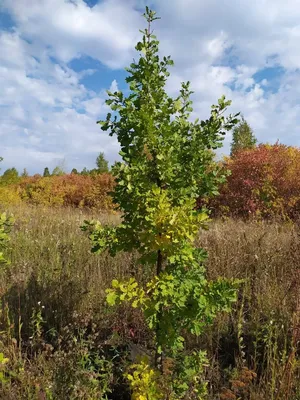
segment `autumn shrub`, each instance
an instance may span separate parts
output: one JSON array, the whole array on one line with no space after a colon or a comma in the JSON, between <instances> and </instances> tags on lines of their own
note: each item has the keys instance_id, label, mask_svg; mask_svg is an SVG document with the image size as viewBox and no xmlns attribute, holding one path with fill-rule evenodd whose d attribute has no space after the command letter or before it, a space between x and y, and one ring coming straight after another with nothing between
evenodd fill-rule
<instances>
[{"instance_id":1,"label":"autumn shrub","mask_svg":"<svg viewBox=\"0 0 300 400\"><path fill-rule=\"evenodd\" d=\"M110 194L114 187L115 183L114 179L110 173L104 173L91 177L93 183L89 187L89 189L84 199L84 205L90 208L102 209L109 210L113 208L112 199Z\"/></svg>"},{"instance_id":2,"label":"autumn shrub","mask_svg":"<svg viewBox=\"0 0 300 400\"><path fill-rule=\"evenodd\" d=\"M53 179L35 177L25 178L20 184L22 201L23 200L30 204L39 205L50 206L63 205L64 200L64 196L62 192L60 194L55 186L53 181L56 177L51 178Z\"/></svg>"},{"instance_id":3,"label":"autumn shrub","mask_svg":"<svg viewBox=\"0 0 300 400\"><path fill-rule=\"evenodd\" d=\"M0 188L0 206L4 208L9 205L15 205L20 204L22 200L21 197L19 188L13 185L11 186L4 186Z\"/></svg>"},{"instance_id":4,"label":"autumn shrub","mask_svg":"<svg viewBox=\"0 0 300 400\"><path fill-rule=\"evenodd\" d=\"M292 147L277 143L274 145L262 144L253 149L240 151L231 158L224 159L224 168L230 170L231 173L226 182L221 189L220 196L210 201L210 205L215 215L221 215L228 214L232 216L243 217L247 217L251 216L264 218L275 217L295 219L299 217L300 209L300 149L296 147Z\"/></svg>"},{"instance_id":5,"label":"autumn shrub","mask_svg":"<svg viewBox=\"0 0 300 400\"><path fill-rule=\"evenodd\" d=\"M43 177L37 176L23 178L19 183L18 188L22 200L30 204L48 206L60 206L83 207L108 210L106 209L112 209L112 204L109 192L114 188L114 179L110 174L105 173L93 176L85 176L74 174L68 174L60 176Z\"/></svg>"}]
</instances>

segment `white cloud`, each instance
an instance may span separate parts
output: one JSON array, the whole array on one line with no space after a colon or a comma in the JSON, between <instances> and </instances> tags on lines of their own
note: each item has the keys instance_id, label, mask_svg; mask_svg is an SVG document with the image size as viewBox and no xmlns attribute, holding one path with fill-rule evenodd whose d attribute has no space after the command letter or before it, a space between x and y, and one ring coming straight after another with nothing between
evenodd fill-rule
<instances>
[{"instance_id":1,"label":"white cloud","mask_svg":"<svg viewBox=\"0 0 300 400\"><path fill-rule=\"evenodd\" d=\"M52 55L64 63L84 54L92 57L113 68L118 68L130 60L138 33L137 28L141 22L140 13L129 6L130 2L119 0L106 0L91 8L82 0L30 0L30 6L27 0L3 0L5 8L14 15L23 36L43 46L48 46Z\"/></svg>"},{"instance_id":2,"label":"white cloud","mask_svg":"<svg viewBox=\"0 0 300 400\"><path fill-rule=\"evenodd\" d=\"M157 26L157 33L161 38L162 52L171 53L176 64L175 73L169 84L174 92L181 81L190 80L195 93L194 114L206 117L211 103L222 94L233 100L232 111L241 111L249 121L260 141L274 142L278 139L287 144L300 145L299 129L300 125L299 103L300 99L300 75L298 71L300 67L300 58L298 48L300 29L300 8L298 0L289 0L285 3L278 0L248 1L232 0L225 5L217 0L172 0L162 2L156 1L157 9L163 20L162 24ZM261 82L255 82L255 74L266 67L283 67L284 75L276 77L276 86L273 90L267 75ZM229 151L230 135L225 140L225 150ZM216 51L206 51L212 48Z\"/></svg>"},{"instance_id":3,"label":"white cloud","mask_svg":"<svg viewBox=\"0 0 300 400\"><path fill-rule=\"evenodd\" d=\"M221 49L227 49L233 45L233 54L239 57L241 63L257 67L265 64L267 58L278 53L278 61L288 68L296 66L286 62L288 57L296 57L295 63L299 66L299 60L297 56L300 10L298 0L289 0L285 2L278 0L264 0L260 1L232 0L223 4L218 0L207 0L203 1L193 0L171 0L162 2L157 1L157 6L164 22L163 27L158 29L163 31L167 42L173 36L172 42L179 41L178 53L174 45L174 55L179 58L185 57L187 52L190 51L189 63L194 61L200 54L195 54L193 49L200 48L199 43L219 41ZM181 53L182 47L187 50Z\"/></svg>"},{"instance_id":4,"label":"white cloud","mask_svg":"<svg viewBox=\"0 0 300 400\"><path fill-rule=\"evenodd\" d=\"M102 134L95 120L108 111L104 103L104 93L99 97L95 92L87 90L79 81L82 76L92 72L88 70L78 74L65 65L52 62L46 52L36 59L36 47L27 43L17 32L1 32L0 37L0 66L0 121L1 154L4 158L4 167L15 166L21 171L25 166L31 171L42 171L46 163L52 169L57 160L66 157L71 169L75 161L77 166L93 165L94 159L90 160L90 155L105 149L109 150L108 143L112 143L111 139ZM75 110L86 109L86 114ZM116 82L112 81L112 86L116 86ZM110 155L111 161L116 156ZM81 159L76 161L79 154Z\"/></svg>"},{"instance_id":5,"label":"white cloud","mask_svg":"<svg viewBox=\"0 0 300 400\"><path fill-rule=\"evenodd\" d=\"M110 87L109 90L110 91L113 93L117 91L118 91L118 85L116 80L112 80L114 81L112 82Z\"/></svg>"},{"instance_id":6,"label":"white cloud","mask_svg":"<svg viewBox=\"0 0 300 400\"><path fill-rule=\"evenodd\" d=\"M298 51L300 32L300 8L298 0L263 0L259 1L233 0L223 3L218 0L125 0L102 0L91 9L83 0L2 0L2 5L12 16L16 23L14 30L0 32L0 125L1 155L5 157L5 165L30 168L35 171L40 170L47 164L52 168L58 159L66 158L68 167L93 167L96 152L104 151L112 162L116 158L118 144L96 125L96 120L104 116L108 110L105 104L105 88L115 92L121 83L110 77L109 83L105 77L100 91L88 89L81 82L82 78L93 75L95 68L89 68L77 73L67 63L81 56L89 56L112 69L122 68L131 62L139 31L144 25L137 7L153 3L162 19L155 24L155 30L161 42L161 52L165 55L170 54L176 63L167 86L169 92L175 94L182 81L190 80L194 91L194 115L206 118L212 104L223 93L233 101L232 112L241 111L249 121L260 141L274 141L278 139L285 143L300 145L299 131L300 125L299 105L300 101L300 56ZM278 67L283 70L275 78L261 72L266 67ZM225 142L227 151L231 139L229 135ZM260 72L260 81L255 76Z\"/></svg>"}]
</instances>

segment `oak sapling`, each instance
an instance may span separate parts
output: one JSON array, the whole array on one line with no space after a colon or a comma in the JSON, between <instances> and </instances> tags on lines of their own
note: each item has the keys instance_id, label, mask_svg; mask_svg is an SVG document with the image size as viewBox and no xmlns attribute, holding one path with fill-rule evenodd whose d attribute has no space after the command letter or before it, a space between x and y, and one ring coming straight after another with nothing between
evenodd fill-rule
<instances>
[{"instance_id":1,"label":"oak sapling","mask_svg":"<svg viewBox=\"0 0 300 400\"><path fill-rule=\"evenodd\" d=\"M112 135L116 135L121 147L120 155L124 161L115 165L112 170L117 182L113 197L122 215L122 223L117 227L103 226L98 222L86 221L82 229L89 232L94 252L99 253L107 249L112 256L119 252L137 250L140 255L139 264L153 266L154 276L145 286L141 286L134 278L121 282L114 280L111 289L107 289L107 302L113 306L125 301L142 310L149 326L154 331L155 347L153 358L134 365L127 375L131 386L133 399L167 399L200 398L205 391L205 386L200 378L205 361L205 353L197 351L189 353L184 352L184 331L199 335L219 311L228 311L236 296L236 283L221 279L215 282L207 281L203 263L207 257L205 251L195 247L194 242L200 228L207 228L208 216L205 210L196 210L196 198L217 191L219 182L225 178L214 170L214 150L221 146L224 135L236 125L238 114L225 117L224 113L230 104L223 95L216 104L211 107L211 115L206 121L191 121L192 105L190 83L183 83L177 98L171 98L166 91L165 86L169 75L168 68L174 64L170 57L158 57L159 43L152 31L152 23L158 19L155 12L146 7L145 17L148 24L136 46L140 56L137 62L133 62L127 70L130 93L126 97L122 91L108 92L109 98L106 102L112 110L104 121L98 121L102 129ZM167 359L172 361L168 375L164 374L164 363Z\"/></svg>"}]
</instances>

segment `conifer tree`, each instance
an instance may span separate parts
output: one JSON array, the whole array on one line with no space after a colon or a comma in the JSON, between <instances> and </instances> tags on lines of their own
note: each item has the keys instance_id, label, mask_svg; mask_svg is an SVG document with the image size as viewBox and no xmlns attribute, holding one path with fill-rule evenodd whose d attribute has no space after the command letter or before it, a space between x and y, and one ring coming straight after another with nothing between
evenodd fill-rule
<instances>
[{"instance_id":1,"label":"conifer tree","mask_svg":"<svg viewBox=\"0 0 300 400\"><path fill-rule=\"evenodd\" d=\"M50 176L50 172L48 167L45 167L43 174L43 177L49 177Z\"/></svg>"}]
</instances>

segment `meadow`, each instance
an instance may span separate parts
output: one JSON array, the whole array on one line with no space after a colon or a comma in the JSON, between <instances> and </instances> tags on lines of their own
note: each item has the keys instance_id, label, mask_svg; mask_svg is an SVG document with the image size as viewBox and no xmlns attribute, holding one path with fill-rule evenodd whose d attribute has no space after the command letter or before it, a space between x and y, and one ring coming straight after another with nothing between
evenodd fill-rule
<instances>
[{"instance_id":1,"label":"meadow","mask_svg":"<svg viewBox=\"0 0 300 400\"><path fill-rule=\"evenodd\" d=\"M119 221L119 216L112 212L97 212L68 208L32 206L23 203L5 208L7 212L14 215L15 222L12 232L9 252L10 264L1 268L0 292L1 300L0 329L0 351L3 355L0 361L0 398L4 400L31 399L130 399L129 387L123 375L127 365L139 354L147 353L152 344L153 337L145 323L140 311L123 304L115 308L107 307L105 300L105 289L111 285L112 279L134 277L142 283L154 272L136 265L137 254L122 253L113 258L106 253L95 255L90 252L91 244L80 228L84 220L96 218L113 225ZM237 303L229 314L222 314L197 338L188 335L185 346L207 350L209 362L202 375L208 383L209 399L300 400L299 330L300 300L300 228L297 222L255 221L224 218L211 221L209 230L200 232L196 243L209 251L206 265L208 278L227 277L241 280Z\"/></svg>"}]
</instances>

